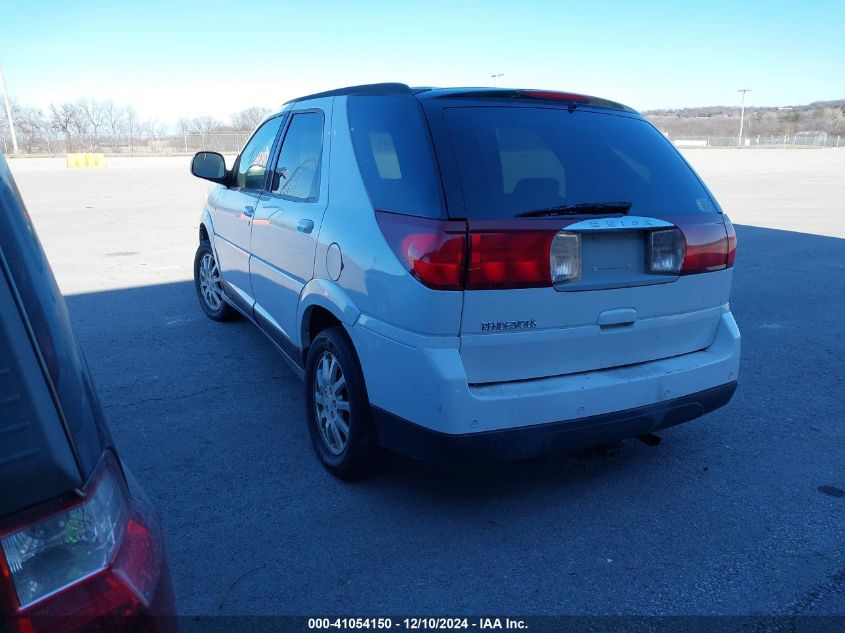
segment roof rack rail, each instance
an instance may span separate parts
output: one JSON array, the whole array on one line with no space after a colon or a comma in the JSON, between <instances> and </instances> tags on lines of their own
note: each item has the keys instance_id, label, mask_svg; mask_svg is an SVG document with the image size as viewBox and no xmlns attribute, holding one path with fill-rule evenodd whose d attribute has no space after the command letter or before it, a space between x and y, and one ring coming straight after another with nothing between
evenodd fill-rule
<instances>
[{"instance_id":1,"label":"roof rack rail","mask_svg":"<svg viewBox=\"0 0 845 633\"><path fill-rule=\"evenodd\" d=\"M375 84L368 84L346 87L299 97L287 101L285 104L309 99L325 97L353 95L380 96L398 94L413 94L411 89L408 85L401 83L377 83Z\"/></svg>"}]
</instances>

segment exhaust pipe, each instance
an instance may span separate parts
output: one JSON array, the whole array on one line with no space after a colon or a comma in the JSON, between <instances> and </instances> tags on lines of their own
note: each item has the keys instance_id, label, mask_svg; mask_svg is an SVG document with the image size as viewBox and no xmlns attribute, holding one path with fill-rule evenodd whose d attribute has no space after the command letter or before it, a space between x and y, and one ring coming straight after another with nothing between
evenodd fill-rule
<instances>
[{"instance_id":1,"label":"exhaust pipe","mask_svg":"<svg viewBox=\"0 0 845 633\"><path fill-rule=\"evenodd\" d=\"M637 439L647 445L653 447L658 446L661 442L661 438L655 434L649 433L638 436L637 435Z\"/></svg>"}]
</instances>

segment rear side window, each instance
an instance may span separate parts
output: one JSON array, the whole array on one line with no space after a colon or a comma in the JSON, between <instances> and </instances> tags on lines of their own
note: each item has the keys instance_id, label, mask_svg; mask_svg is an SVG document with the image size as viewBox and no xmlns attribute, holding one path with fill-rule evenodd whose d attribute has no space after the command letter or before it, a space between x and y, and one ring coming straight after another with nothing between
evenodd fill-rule
<instances>
[{"instance_id":1,"label":"rear side window","mask_svg":"<svg viewBox=\"0 0 845 633\"><path fill-rule=\"evenodd\" d=\"M285 136L274 173L272 191L287 199L304 202L317 202L319 195L321 162L322 156L324 119L322 113L314 111L294 114Z\"/></svg>"},{"instance_id":2,"label":"rear side window","mask_svg":"<svg viewBox=\"0 0 845 633\"><path fill-rule=\"evenodd\" d=\"M412 95L371 97L351 96L348 100L348 112L351 134L360 170L374 209L435 218L443 217L444 211L441 186L429 133L420 105Z\"/></svg>"},{"instance_id":3,"label":"rear side window","mask_svg":"<svg viewBox=\"0 0 845 633\"><path fill-rule=\"evenodd\" d=\"M567 109L515 107L463 107L445 109L445 116L455 153L468 217L476 219L502 219L514 217L517 213L571 204L603 202L631 202L630 214L647 216L716 212L716 207L705 188L679 155L654 127L638 118L579 110L570 113Z\"/></svg>"}]
</instances>

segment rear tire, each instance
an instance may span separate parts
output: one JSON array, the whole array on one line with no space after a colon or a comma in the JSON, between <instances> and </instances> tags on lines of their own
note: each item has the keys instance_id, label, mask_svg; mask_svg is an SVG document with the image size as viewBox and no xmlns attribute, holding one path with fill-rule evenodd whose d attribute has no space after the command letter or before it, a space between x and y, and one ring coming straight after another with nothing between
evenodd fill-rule
<instances>
[{"instance_id":1,"label":"rear tire","mask_svg":"<svg viewBox=\"0 0 845 633\"><path fill-rule=\"evenodd\" d=\"M355 479L374 473L382 463L383 451L378 445L362 370L353 346L345 331L340 326L323 330L314 340L309 349L305 371L306 401L306 418L313 447L323 466L333 475L342 479Z\"/></svg>"},{"instance_id":2,"label":"rear tire","mask_svg":"<svg viewBox=\"0 0 845 633\"><path fill-rule=\"evenodd\" d=\"M216 321L230 321L239 317L237 311L226 302L220 281L219 268L213 251L209 242L204 240L200 243L195 255L194 272L195 288L201 307L208 317Z\"/></svg>"}]
</instances>

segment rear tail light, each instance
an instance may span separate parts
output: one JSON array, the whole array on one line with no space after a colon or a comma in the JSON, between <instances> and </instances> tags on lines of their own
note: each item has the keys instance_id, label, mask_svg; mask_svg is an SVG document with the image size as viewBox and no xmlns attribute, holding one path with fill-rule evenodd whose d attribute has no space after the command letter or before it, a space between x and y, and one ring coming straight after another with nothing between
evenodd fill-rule
<instances>
[{"instance_id":1,"label":"rear tail light","mask_svg":"<svg viewBox=\"0 0 845 633\"><path fill-rule=\"evenodd\" d=\"M550 256L552 242L559 230L518 230L490 227L468 230L465 221L445 221L378 211L376 215L383 235L405 268L427 287L438 290L493 289L540 287L551 285L554 255ZM564 254L561 250L558 266L562 281L580 273L580 259L577 263L571 258L564 262Z\"/></svg>"},{"instance_id":2,"label":"rear tail light","mask_svg":"<svg viewBox=\"0 0 845 633\"><path fill-rule=\"evenodd\" d=\"M408 271L427 287L438 290L476 290L545 287L581 280L582 251L580 233L560 229L560 225L550 221L540 225L534 221L499 223L480 222L468 224L462 220L441 220L377 211L376 216L383 234L396 255ZM647 241L647 271L656 274L686 275L724 269L733 265L736 241L735 233L729 219L706 224L684 224L679 228L655 230L643 235Z\"/></svg>"},{"instance_id":3,"label":"rear tail light","mask_svg":"<svg viewBox=\"0 0 845 633\"><path fill-rule=\"evenodd\" d=\"M397 256L406 268L425 285L433 289L444 290L461 290L463 286L463 267L465 246L466 224L462 221L443 221L378 211L377 218L382 232Z\"/></svg>"},{"instance_id":4,"label":"rear tail light","mask_svg":"<svg viewBox=\"0 0 845 633\"><path fill-rule=\"evenodd\" d=\"M727 220L722 222L707 224L693 224L682 227L686 245L686 250L680 274L694 274L725 269L733 265L735 246L735 234L732 240L729 236L734 230Z\"/></svg>"},{"instance_id":5,"label":"rear tail light","mask_svg":"<svg viewBox=\"0 0 845 633\"><path fill-rule=\"evenodd\" d=\"M685 243L683 235L678 228L652 231L649 236L649 272L661 274L678 274L681 270L685 255Z\"/></svg>"},{"instance_id":6,"label":"rear tail light","mask_svg":"<svg viewBox=\"0 0 845 633\"><path fill-rule=\"evenodd\" d=\"M153 619L152 615L172 615L173 601L168 569L157 517L146 508L130 499L123 476L113 456L107 451L84 490L85 498L68 503L58 511L53 507L48 516L29 521L1 537L0 583L5 581L13 602L14 623L19 631L47 631L66 632L84 630L108 622L103 630L121 630L125 624L134 630L153 631L170 628L172 622Z\"/></svg>"},{"instance_id":7,"label":"rear tail light","mask_svg":"<svg viewBox=\"0 0 845 633\"><path fill-rule=\"evenodd\" d=\"M560 231L555 236L552 242L550 255L552 284L565 283L578 280L581 276L581 240L579 234Z\"/></svg>"},{"instance_id":8,"label":"rear tail light","mask_svg":"<svg viewBox=\"0 0 845 633\"><path fill-rule=\"evenodd\" d=\"M466 289L506 289L550 286L552 281L550 250L557 231L515 230L508 231L492 229L475 231L470 230L469 260L467 274Z\"/></svg>"},{"instance_id":9,"label":"rear tail light","mask_svg":"<svg viewBox=\"0 0 845 633\"><path fill-rule=\"evenodd\" d=\"M0 539L20 608L24 609L43 598L102 570L106 567L122 539L127 520L128 506L124 491L113 473L106 468L86 501L72 508L36 522Z\"/></svg>"}]
</instances>

